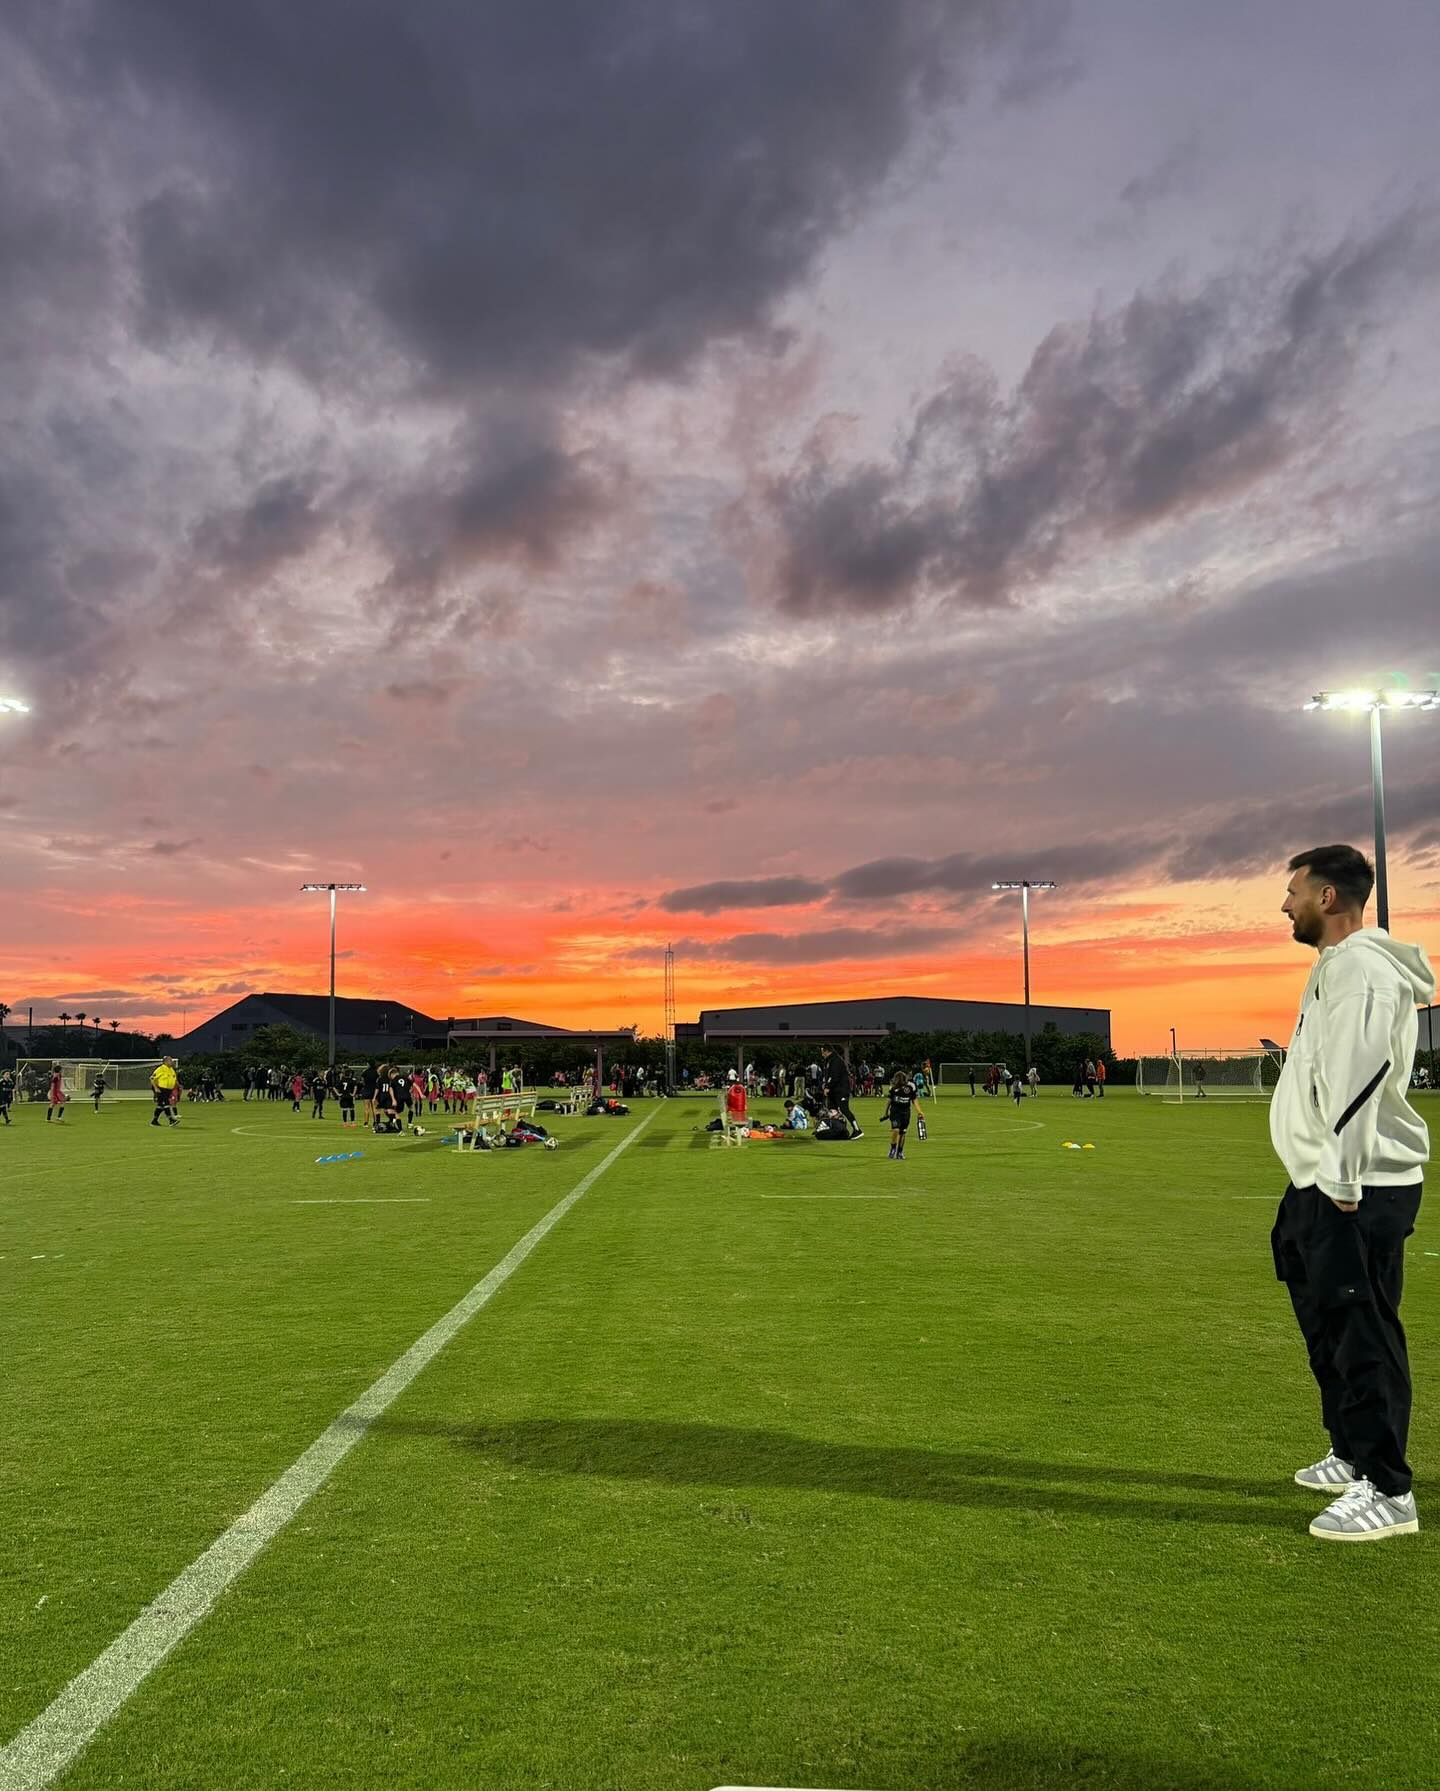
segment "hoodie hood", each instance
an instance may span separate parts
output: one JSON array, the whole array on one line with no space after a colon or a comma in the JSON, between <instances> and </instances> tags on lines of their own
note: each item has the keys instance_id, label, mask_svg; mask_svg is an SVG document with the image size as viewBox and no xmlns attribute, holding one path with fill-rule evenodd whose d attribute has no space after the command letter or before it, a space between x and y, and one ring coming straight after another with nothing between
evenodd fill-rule
<instances>
[{"instance_id":1,"label":"hoodie hood","mask_svg":"<svg viewBox=\"0 0 1440 1791\"><path fill-rule=\"evenodd\" d=\"M1428 1006L1434 1000L1436 986L1434 973L1423 946L1397 941L1379 927L1366 927L1358 930L1323 955L1326 959L1354 951L1375 951L1384 955L1410 986L1417 1006Z\"/></svg>"}]
</instances>

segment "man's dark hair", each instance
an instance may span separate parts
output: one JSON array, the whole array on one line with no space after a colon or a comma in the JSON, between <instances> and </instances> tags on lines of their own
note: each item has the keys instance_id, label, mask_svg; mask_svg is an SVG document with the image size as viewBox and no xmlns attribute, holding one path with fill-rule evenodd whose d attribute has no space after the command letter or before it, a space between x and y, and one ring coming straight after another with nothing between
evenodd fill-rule
<instances>
[{"instance_id":1,"label":"man's dark hair","mask_svg":"<svg viewBox=\"0 0 1440 1791\"><path fill-rule=\"evenodd\" d=\"M1350 845L1336 844L1312 849L1296 855L1289 862L1289 871L1306 870L1313 881L1333 886L1344 906L1363 910L1373 889L1375 879L1373 867L1363 853Z\"/></svg>"}]
</instances>

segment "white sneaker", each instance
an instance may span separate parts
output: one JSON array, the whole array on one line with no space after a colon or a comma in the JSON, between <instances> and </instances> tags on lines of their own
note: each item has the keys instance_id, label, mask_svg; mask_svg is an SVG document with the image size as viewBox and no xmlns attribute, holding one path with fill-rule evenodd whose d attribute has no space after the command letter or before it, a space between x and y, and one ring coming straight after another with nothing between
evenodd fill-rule
<instances>
[{"instance_id":1,"label":"white sneaker","mask_svg":"<svg viewBox=\"0 0 1440 1791\"><path fill-rule=\"evenodd\" d=\"M1342 1496L1317 1517L1309 1526L1310 1534L1321 1539L1353 1542L1385 1539L1390 1536L1417 1533L1419 1526L1413 1493L1392 1496L1383 1494L1363 1476Z\"/></svg>"},{"instance_id":2,"label":"white sneaker","mask_svg":"<svg viewBox=\"0 0 1440 1791\"><path fill-rule=\"evenodd\" d=\"M1296 1484L1312 1490L1331 1492L1344 1492L1356 1483L1356 1475L1353 1465L1343 1460L1331 1451L1323 1460L1297 1471L1293 1478Z\"/></svg>"}]
</instances>

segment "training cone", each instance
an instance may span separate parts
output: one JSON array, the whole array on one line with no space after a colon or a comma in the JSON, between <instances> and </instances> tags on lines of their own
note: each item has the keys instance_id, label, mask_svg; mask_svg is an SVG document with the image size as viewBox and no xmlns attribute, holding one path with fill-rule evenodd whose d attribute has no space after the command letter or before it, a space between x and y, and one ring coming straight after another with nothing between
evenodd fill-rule
<instances>
[{"instance_id":1,"label":"training cone","mask_svg":"<svg viewBox=\"0 0 1440 1791\"><path fill-rule=\"evenodd\" d=\"M1092 1150L1096 1148L1094 1144L1087 1142L1081 1148L1088 1150Z\"/></svg>"}]
</instances>

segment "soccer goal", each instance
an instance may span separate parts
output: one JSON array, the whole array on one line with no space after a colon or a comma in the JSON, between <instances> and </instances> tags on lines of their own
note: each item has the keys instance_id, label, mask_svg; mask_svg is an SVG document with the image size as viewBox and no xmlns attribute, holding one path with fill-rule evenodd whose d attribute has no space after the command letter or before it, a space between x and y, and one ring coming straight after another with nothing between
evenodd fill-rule
<instances>
[{"instance_id":1,"label":"soccer goal","mask_svg":"<svg viewBox=\"0 0 1440 1791\"><path fill-rule=\"evenodd\" d=\"M1137 1086L1142 1094L1158 1094L1163 1101L1174 1102L1214 1099L1225 1101L1264 1101L1270 1098L1276 1075L1273 1057L1263 1049L1212 1049L1183 1050L1171 1056L1140 1058L1137 1066Z\"/></svg>"},{"instance_id":2,"label":"soccer goal","mask_svg":"<svg viewBox=\"0 0 1440 1791\"><path fill-rule=\"evenodd\" d=\"M977 1090L983 1089L986 1078L995 1065L993 1059L980 1062L942 1062L937 1066L936 1093L937 1098L942 1089L963 1087L968 1091L972 1077ZM1007 1069L1004 1064L1000 1065L1002 1083L1009 1079Z\"/></svg>"},{"instance_id":3,"label":"soccer goal","mask_svg":"<svg viewBox=\"0 0 1440 1791\"><path fill-rule=\"evenodd\" d=\"M52 1058L23 1059L19 1066L20 1086L28 1099L37 1100L47 1097L55 1064L60 1066L63 1088L68 1099L83 1098L90 1096L96 1074L104 1074L106 1099L150 1099L150 1077L162 1059L105 1060L93 1058Z\"/></svg>"}]
</instances>

